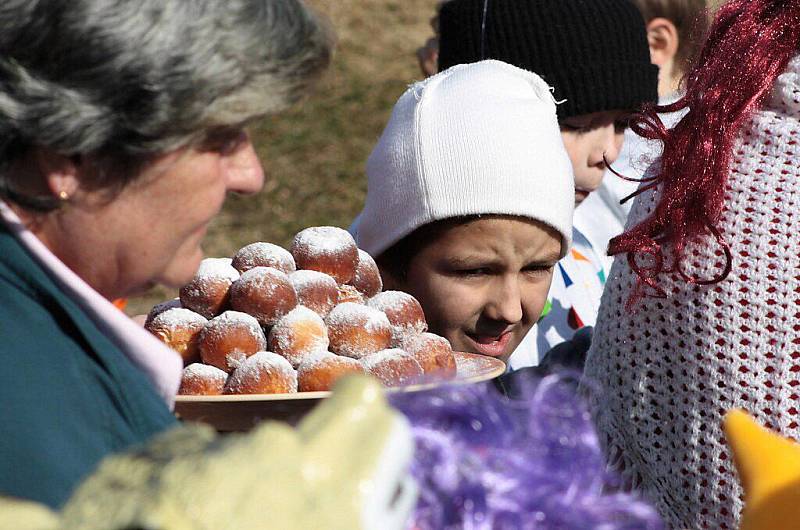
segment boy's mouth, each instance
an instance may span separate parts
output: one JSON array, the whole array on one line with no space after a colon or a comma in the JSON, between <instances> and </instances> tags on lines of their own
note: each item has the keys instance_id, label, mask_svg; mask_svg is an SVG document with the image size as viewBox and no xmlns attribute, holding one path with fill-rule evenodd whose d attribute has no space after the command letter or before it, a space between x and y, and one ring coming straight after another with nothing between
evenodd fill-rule
<instances>
[{"instance_id":1,"label":"boy's mouth","mask_svg":"<svg viewBox=\"0 0 800 530\"><path fill-rule=\"evenodd\" d=\"M502 357L507 353L507 349L512 336L512 331L508 330L498 335L466 334L472 343L476 352L485 355L493 357Z\"/></svg>"}]
</instances>

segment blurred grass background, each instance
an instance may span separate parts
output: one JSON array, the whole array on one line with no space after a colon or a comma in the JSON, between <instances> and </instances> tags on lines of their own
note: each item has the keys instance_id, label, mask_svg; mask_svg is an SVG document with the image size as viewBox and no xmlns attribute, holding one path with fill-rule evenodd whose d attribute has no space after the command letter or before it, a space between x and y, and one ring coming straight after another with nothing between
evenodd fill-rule
<instances>
[{"instance_id":1,"label":"blurred grass background","mask_svg":"<svg viewBox=\"0 0 800 530\"><path fill-rule=\"evenodd\" d=\"M438 0L306 0L310 5L329 19L339 40L332 65L312 95L285 113L269 118L252 129L252 137L267 174L266 186L258 195L246 197L231 196L221 213L211 226L204 245L206 255L212 257L229 256L247 243L266 240L287 247L296 232L308 226L327 225L347 227L361 209L366 191L364 168L367 157L389 117L394 102L411 82L422 78L414 52L433 34L429 24ZM176 296L178 292L156 287L145 295L130 300L126 311L132 315L146 313L156 303ZM722 0L709 0L708 5L714 11Z\"/></svg>"},{"instance_id":2,"label":"blurred grass background","mask_svg":"<svg viewBox=\"0 0 800 530\"><path fill-rule=\"evenodd\" d=\"M391 108L409 83L422 78L414 52L433 33L428 23L434 12L437 0L306 0L319 12L328 17L337 36L338 42L332 65L312 95L285 113L269 118L252 129L251 134L267 175L265 188L255 196L241 197L232 195L210 228L204 244L206 255L211 257L230 256L247 243L265 241L287 246L296 232L308 226L327 225L347 227L361 209L366 192L365 161L390 116ZM157 302L177 296L177 292L161 288L156 288L144 295L130 300L126 311L131 315L145 313Z\"/></svg>"}]
</instances>

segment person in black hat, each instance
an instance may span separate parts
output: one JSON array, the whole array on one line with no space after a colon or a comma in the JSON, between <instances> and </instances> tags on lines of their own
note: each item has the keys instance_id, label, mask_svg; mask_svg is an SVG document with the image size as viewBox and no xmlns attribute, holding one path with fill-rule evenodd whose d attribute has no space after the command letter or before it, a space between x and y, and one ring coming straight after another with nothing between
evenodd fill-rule
<instances>
[{"instance_id":1,"label":"person in black hat","mask_svg":"<svg viewBox=\"0 0 800 530\"><path fill-rule=\"evenodd\" d=\"M441 71L453 65L488 59L497 59L539 74L553 89L562 136L573 166L576 207L600 185L607 164L614 163L621 149L628 115L646 103L657 101L658 67L651 63L644 19L637 7L628 0L450 0L441 5L438 18L439 39L438 66ZM540 364L550 348L570 340L578 329L594 325L605 280L601 258L607 249L595 249L578 230L573 233L574 244L568 255L557 264L549 297L549 310L514 353L510 361L512 369ZM584 350L588 342L583 333L580 340L554 350L546 365L559 365L554 356L567 355L571 367L581 369Z\"/></svg>"}]
</instances>

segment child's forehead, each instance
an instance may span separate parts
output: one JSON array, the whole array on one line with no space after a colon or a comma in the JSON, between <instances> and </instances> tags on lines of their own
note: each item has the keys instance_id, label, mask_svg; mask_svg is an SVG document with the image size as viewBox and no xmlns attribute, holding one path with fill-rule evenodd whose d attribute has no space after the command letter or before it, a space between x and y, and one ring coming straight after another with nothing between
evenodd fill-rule
<instances>
[{"instance_id":1,"label":"child's forehead","mask_svg":"<svg viewBox=\"0 0 800 530\"><path fill-rule=\"evenodd\" d=\"M507 244L516 245L527 242L547 245L552 240L557 260L562 238L558 231L541 221L531 218L518 216L496 215L486 215L475 218L460 220L452 220L435 232L426 245L430 253L445 254L457 248L465 249L471 247L477 250Z\"/></svg>"}]
</instances>

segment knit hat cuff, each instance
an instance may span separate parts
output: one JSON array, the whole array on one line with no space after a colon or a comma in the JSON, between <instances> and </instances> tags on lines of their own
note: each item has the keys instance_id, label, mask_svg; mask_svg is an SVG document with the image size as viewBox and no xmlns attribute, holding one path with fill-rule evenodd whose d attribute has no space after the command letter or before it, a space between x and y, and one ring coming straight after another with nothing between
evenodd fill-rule
<instances>
[{"instance_id":1,"label":"knit hat cuff","mask_svg":"<svg viewBox=\"0 0 800 530\"><path fill-rule=\"evenodd\" d=\"M658 66L636 62L614 63L600 64L558 71L544 79L554 87L554 96L560 103L556 109L559 120L590 113L617 110L638 110L643 103L650 102L654 103L658 101L657 87L651 80L658 75ZM592 87L588 90L584 85L587 79L592 79ZM565 94L580 94L580 97L568 98Z\"/></svg>"}]
</instances>

